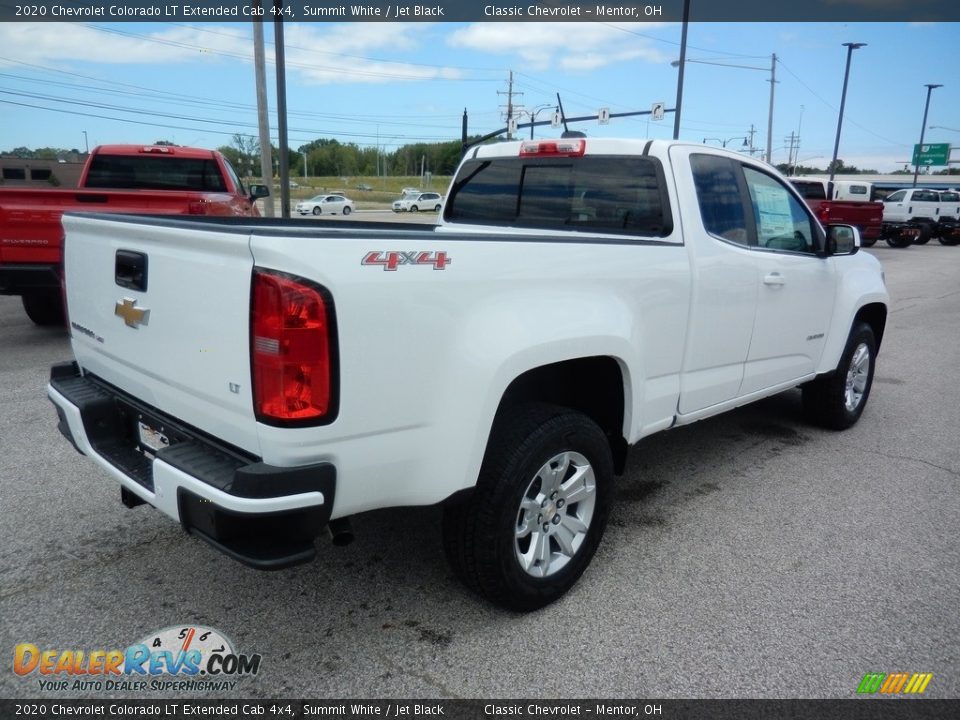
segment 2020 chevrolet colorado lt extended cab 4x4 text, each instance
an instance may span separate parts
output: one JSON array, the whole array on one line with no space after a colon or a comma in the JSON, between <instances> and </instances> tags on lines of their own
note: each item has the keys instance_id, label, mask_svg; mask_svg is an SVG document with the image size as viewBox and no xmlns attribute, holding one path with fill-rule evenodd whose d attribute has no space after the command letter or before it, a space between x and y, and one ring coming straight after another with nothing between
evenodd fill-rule
<instances>
[{"instance_id":1,"label":"2020 chevrolet colorado lt extended cab 4x4 text","mask_svg":"<svg viewBox=\"0 0 960 720\"><path fill-rule=\"evenodd\" d=\"M323 527L338 530L349 516L376 508L444 503L444 551L459 577L493 602L524 611L543 606L565 593L586 569L604 533L615 475L622 471L628 447L642 438L801 385L806 413L817 423L840 430L857 422L868 399L889 300L878 261L860 250L858 234L850 225L823 229L785 178L761 162L725 151L666 141L575 139L490 144L469 150L451 184L439 228L417 230L405 225L66 215L66 288L75 361L53 367L48 392L57 409L62 433L120 484L125 504L148 503L231 556L256 567L276 568L311 559Z\"/></svg>"},{"instance_id":2,"label":"2020 chevrolet colorado lt extended cab 4x4 text","mask_svg":"<svg viewBox=\"0 0 960 720\"><path fill-rule=\"evenodd\" d=\"M20 295L29 318L39 325L61 325L64 321L61 287L63 230L60 219L64 211L217 216L258 216L254 200L269 194L266 186L252 185L249 194L225 157L216 151L178 146L107 145L96 147L88 156L77 188L43 189L8 187L0 188L0 294Z\"/></svg>"}]
</instances>

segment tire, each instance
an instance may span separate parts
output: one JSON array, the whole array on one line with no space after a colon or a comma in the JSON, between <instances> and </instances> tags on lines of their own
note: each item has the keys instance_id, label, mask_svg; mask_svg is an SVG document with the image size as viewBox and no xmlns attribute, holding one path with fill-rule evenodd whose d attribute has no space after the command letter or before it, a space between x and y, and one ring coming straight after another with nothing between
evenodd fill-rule
<instances>
[{"instance_id":1,"label":"tire","mask_svg":"<svg viewBox=\"0 0 960 720\"><path fill-rule=\"evenodd\" d=\"M902 238L898 235L894 236L887 236L886 239L887 244L892 248L905 248L909 247L912 243L911 239L906 239Z\"/></svg>"},{"instance_id":2,"label":"tire","mask_svg":"<svg viewBox=\"0 0 960 720\"><path fill-rule=\"evenodd\" d=\"M37 326L53 326L65 324L65 316L62 299L59 290L48 290L22 294L22 304L27 315Z\"/></svg>"},{"instance_id":3,"label":"tire","mask_svg":"<svg viewBox=\"0 0 960 720\"><path fill-rule=\"evenodd\" d=\"M435 212L439 213L441 209L441 205L439 204L437 204L434 208L434 212Z\"/></svg>"},{"instance_id":4,"label":"tire","mask_svg":"<svg viewBox=\"0 0 960 720\"><path fill-rule=\"evenodd\" d=\"M602 430L590 419L579 412L538 404L529 404L507 409L495 422L475 490L469 498L446 506L443 521L444 551L455 573L470 589L498 605L516 611L533 611L558 599L574 585L589 564L601 540L609 512L613 467L610 445Z\"/></svg>"},{"instance_id":5,"label":"tire","mask_svg":"<svg viewBox=\"0 0 960 720\"><path fill-rule=\"evenodd\" d=\"M836 371L803 385L802 396L804 413L808 421L829 429L842 430L853 426L861 415L869 397L876 364L876 342L872 329L866 323L858 323L853 327Z\"/></svg>"},{"instance_id":6,"label":"tire","mask_svg":"<svg viewBox=\"0 0 960 720\"><path fill-rule=\"evenodd\" d=\"M941 244L947 246L955 246L960 244L960 238L944 237L942 234L938 239Z\"/></svg>"},{"instance_id":7,"label":"tire","mask_svg":"<svg viewBox=\"0 0 960 720\"><path fill-rule=\"evenodd\" d=\"M418 212L419 210L418 206L416 205L412 205L410 209L410 212Z\"/></svg>"},{"instance_id":8,"label":"tire","mask_svg":"<svg viewBox=\"0 0 960 720\"><path fill-rule=\"evenodd\" d=\"M877 241L877 238L872 238L866 239L861 236L861 247L871 247L875 245Z\"/></svg>"},{"instance_id":9,"label":"tire","mask_svg":"<svg viewBox=\"0 0 960 720\"><path fill-rule=\"evenodd\" d=\"M350 207L349 206L345 206L342 211L342 214L345 216L349 215L352 211Z\"/></svg>"},{"instance_id":10,"label":"tire","mask_svg":"<svg viewBox=\"0 0 960 720\"><path fill-rule=\"evenodd\" d=\"M927 243L931 238L933 234L933 226L928 223L922 223L920 226L920 234L913 242L914 244L923 245Z\"/></svg>"},{"instance_id":11,"label":"tire","mask_svg":"<svg viewBox=\"0 0 960 720\"><path fill-rule=\"evenodd\" d=\"M320 215L322 211L320 207L319 206L315 206L312 210L312 214L316 216Z\"/></svg>"}]
</instances>

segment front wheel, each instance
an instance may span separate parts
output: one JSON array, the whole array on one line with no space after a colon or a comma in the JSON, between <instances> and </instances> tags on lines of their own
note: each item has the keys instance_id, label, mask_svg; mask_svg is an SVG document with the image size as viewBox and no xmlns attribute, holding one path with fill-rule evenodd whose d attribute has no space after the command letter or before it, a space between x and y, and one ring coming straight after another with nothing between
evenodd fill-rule
<instances>
[{"instance_id":1,"label":"front wheel","mask_svg":"<svg viewBox=\"0 0 960 720\"><path fill-rule=\"evenodd\" d=\"M500 606L519 611L533 611L558 599L572 587L589 564L602 538L609 510L613 468L610 446L602 430L589 418L575 411L532 403L508 409L499 418L493 430L476 487L471 497L446 507L443 520L444 550L455 573L473 590Z\"/></svg>"},{"instance_id":2,"label":"front wheel","mask_svg":"<svg viewBox=\"0 0 960 720\"><path fill-rule=\"evenodd\" d=\"M439 213L441 209L441 205L439 204L438 204L434 207L434 211Z\"/></svg>"},{"instance_id":3,"label":"front wheel","mask_svg":"<svg viewBox=\"0 0 960 720\"><path fill-rule=\"evenodd\" d=\"M319 206L315 206L312 211L312 214L316 216L321 214L321 209Z\"/></svg>"},{"instance_id":4,"label":"front wheel","mask_svg":"<svg viewBox=\"0 0 960 720\"><path fill-rule=\"evenodd\" d=\"M410 212L414 212L414 213L418 212L419 209L417 205L412 205L410 208Z\"/></svg>"},{"instance_id":5,"label":"front wheel","mask_svg":"<svg viewBox=\"0 0 960 720\"><path fill-rule=\"evenodd\" d=\"M816 379L803 386L802 395L804 414L813 423L833 430L842 430L850 427L857 422L867 402L872 385L876 359L876 341L871 327L865 323L858 323L852 330L837 368L834 372Z\"/></svg>"},{"instance_id":6,"label":"front wheel","mask_svg":"<svg viewBox=\"0 0 960 720\"><path fill-rule=\"evenodd\" d=\"M351 213L351 209L349 206L345 206L342 211L342 213L345 217Z\"/></svg>"}]
</instances>

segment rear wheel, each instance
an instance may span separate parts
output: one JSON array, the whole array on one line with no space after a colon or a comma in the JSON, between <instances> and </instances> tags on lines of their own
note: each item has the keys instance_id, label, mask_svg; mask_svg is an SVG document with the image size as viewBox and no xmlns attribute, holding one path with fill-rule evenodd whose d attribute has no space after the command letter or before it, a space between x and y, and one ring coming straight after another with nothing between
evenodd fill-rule
<instances>
[{"instance_id":1,"label":"rear wheel","mask_svg":"<svg viewBox=\"0 0 960 720\"><path fill-rule=\"evenodd\" d=\"M888 245L893 248L905 248L910 246L913 242L910 238L905 238L897 232L893 235L889 235L885 238Z\"/></svg>"},{"instance_id":2,"label":"rear wheel","mask_svg":"<svg viewBox=\"0 0 960 720\"><path fill-rule=\"evenodd\" d=\"M960 237L953 237L941 235L939 238L939 242L943 245L948 246L955 246L960 244Z\"/></svg>"},{"instance_id":3,"label":"rear wheel","mask_svg":"<svg viewBox=\"0 0 960 720\"><path fill-rule=\"evenodd\" d=\"M22 295L22 303L27 316L36 324L42 326L50 326L63 325L65 321L65 315L60 290L32 291Z\"/></svg>"},{"instance_id":4,"label":"rear wheel","mask_svg":"<svg viewBox=\"0 0 960 720\"><path fill-rule=\"evenodd\" d=\"M436 212L440 212L441 208L441 206L442 205L438 204L434 207L434 211Z\"/></svg>"},{"instance_id":5,"label":"rear wheel","mask_svg":"<svg viewBox=\"0 0 960 720\"><path fill-rule=\"evenodd\" d=\"M914 244L922 245L927 243L931 238L933 234L933 226L929 223L920 223L920 234L913 240Z\"/></svg>"},{"instance_id":6,"label":"rear wheel","mask_svg":"<svg viewBox=\"0 0 960 720\"><path fill-rule=\"evenodd\" d=\"M602 430L589 418L575 411L532 403L507 410L494 427L475 490L469 498L446 507L443 522L444 551L452 567L469 588L497 604L513 610L532 611L558 599L573 586L588 565L602 538L609 510L613 468L610 446Z\"/></svg>"},{"instance_id":7,"label":"rear wheel","mask_svg":"<svg viewBox=\"0 0 960 720\"><path fill-rule=\"evenodd\" d=\"M350 214L351 213L351 209L349 206L345 206L342 211L342 214L345 216Z\"/></svg>"},{"instance_id":8,"label":"rear wheel","mask_svg":"<svg viewBox=\"0 0 960 720\"><path fill-rule=\"evenodd\" d=\"M836 430L846 429L857 422L867 402L872 385L876 356L876 342L872 329L865 323L858 323L852 330L837 368L834 372L803 385L802 396L804 413L808 420L818 425Z\"/></svg>"}]
</instances>

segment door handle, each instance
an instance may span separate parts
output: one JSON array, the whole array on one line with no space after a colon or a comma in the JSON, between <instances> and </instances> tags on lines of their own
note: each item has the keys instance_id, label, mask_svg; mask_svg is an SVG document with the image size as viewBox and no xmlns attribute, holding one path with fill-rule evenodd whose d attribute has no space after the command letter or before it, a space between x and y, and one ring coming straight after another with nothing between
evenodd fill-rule
<instances>
[{"instance_id":1,"label":"door handle","mask_svg":"<svg viewBox=\"0 0 960 720\"><path fill-rule=\"evenodd\" d=\"M778 272L771 272L765 276L763 281L765 285L774 286L781 286L785 284L785 278Z\"/></svg>"}]
</instances>

